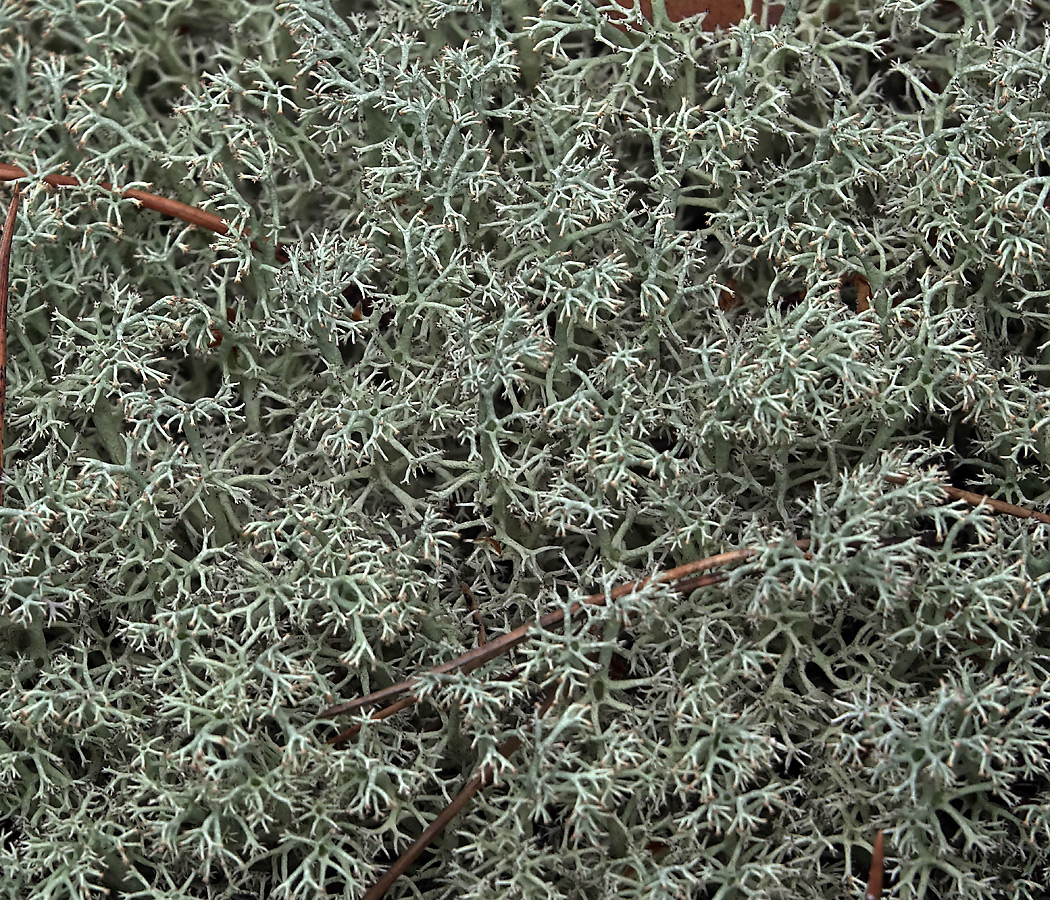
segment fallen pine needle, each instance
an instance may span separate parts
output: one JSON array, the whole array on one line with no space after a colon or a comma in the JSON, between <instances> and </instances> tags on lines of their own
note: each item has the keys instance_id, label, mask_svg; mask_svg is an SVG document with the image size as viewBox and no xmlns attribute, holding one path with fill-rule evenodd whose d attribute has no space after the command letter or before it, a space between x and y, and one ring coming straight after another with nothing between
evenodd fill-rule
<instances>
[{"instance_id":1,"label":"fallen pine needle","mask_svg":"<svg viewBox=\"0 0 1050 900\"><path fill-rule=\"evenodd\" d=\"M4 445L4 425L7 387L7 325L9 290L10 262L17 210L21 187L16 183L0 239L0 504L3 504Z\"/></svg>"}]
</instances>

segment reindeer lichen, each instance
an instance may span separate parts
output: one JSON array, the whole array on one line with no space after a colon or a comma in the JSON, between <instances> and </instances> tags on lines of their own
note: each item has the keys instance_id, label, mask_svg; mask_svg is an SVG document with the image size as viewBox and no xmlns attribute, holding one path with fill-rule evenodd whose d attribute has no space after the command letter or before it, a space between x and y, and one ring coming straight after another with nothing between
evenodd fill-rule
<instances>
[{"instance_id":1,"label":"reindeer lichen","mask_svg":"<svg viewBox=\"0 0 1050 900\"><path fill-rule=\"evenodd\" d=\"M859 898L877 830L886 835L887 891L902 898L1042 898L1050 858L1050 639L1047 634L1047 526L948 497L949 486L1042 510L1050 497L1050 10L1039 0L746 4L739 21L714 30L656 0L365 0L41 1L0 5L0 176L22 186L11 255L0 578L0 898L360 898L473 777L484 776L472 801L390 893L430 898ZM360 731L336 744L321 711L427 671L501 635L597 592L609 598L532 630L513 654L471 670L422 675L416 702L377 722L357 712L334 723ZM756 552L715 584L614 593L615 586L742 547ZM162 215L147 193L200 208L198 221Z\"/></svg>"}]
</instances>

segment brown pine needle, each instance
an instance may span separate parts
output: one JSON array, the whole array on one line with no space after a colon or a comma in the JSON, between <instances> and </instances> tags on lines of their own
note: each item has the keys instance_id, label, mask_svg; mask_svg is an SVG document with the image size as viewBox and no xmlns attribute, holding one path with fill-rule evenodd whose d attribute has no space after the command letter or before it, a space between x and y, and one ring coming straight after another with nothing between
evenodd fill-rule
<instances>
[{"instance_id":1,"label":"brown pine needle","mask_svg":"<svg viewBox=\"0 0 1050 900\"><path fill-rule=\"evenodd\" d=\"M883 835L881 829L877 833L874 841L867 888L864 896L865 900L880 900L883 886L884 865L883 854Z\"/></svg>"},{"instance_id":2,"label":"brown pine needle","mask_svg":"<svg viewBox=\"0 0 1050 900\"><path fill-rule=\"evenodd\" d=\"M942 483L940 486L952 500L962 500L976 507L986 505L996 512L1025 519L1033 519L1046 524L1050 524L1050 515L991 498L985 495L956 488ZM904 476L896 475L886 475L885 480L898 485L905 485L909 479Z\"/></svg>"},{"instance_id":3,"label":"brown pine needle","mask_svg":"<svg viewBox=\"0 0 1050 900\"><path fill-rule=\"evenodd\" d=\"M414 695L409 695L385 707L369 716L370 721L380 721L394 715L398 712L415 704L418 698ZM327 739L326 743L337 745L356 736L360 731L364 724L359 722L331 738Z\"/></svg>"},{"instance_id":4,"label":"brown pine needle","mask_svg":"<svg viewBox=\"0 0 1050 900\"><path fill-rule=\"evenodd\" d=\"M430 669L427 674L442 674L457 670L468 672L514 648L541 631L550 629L565 620L566 612L563 608L548 614L535 623L527 623L445 663ZM570 618L587 605L604 605L608 599L616 599L631 593L654 580L660 583L673 582L706 570L742 561L754 555L757 551L753 549L741 549L720 554L680 566L662 573L620 586L610 591L608 597L603 593L594 594L574 603L568 611ZM418 684L420 675L362 697L330 708L319 714L318 718L329 718L368 706L388 701L413 688Z\"/></svg>"},{"instance_id":5,"label":"brown pine needle","mask_svg":"<svg viewBox=\"0 0 1050 900\"><path fill-rule=\"evenodd\" d=\"M483 619L472 590L464 581L460 581L460 587L463 595L467 598L478 628L478 642L479 646L487 643L487 638Z\"/></svg>"},{"instance_id":6,"label":"brown pine needle","mask_svg":"<svg viewBox=\"0 0 1050 900\"><path fill-rule=\"evenodd\" d=\"M16 184L0 238L0 504L3 504L4 444L4 428L7 382L7 325L9 289L10 262L20 191L20 186Z\"/></svg>"},{"instance_id":7,"label":"brown pine needle","mask_svg":"<svg viewBox=\"0 0 1050 900\"><path fill-rule=\"evenodd\" d=\"M119 193L126 198L135 200L145 207L188 223L225 236L231 232L226 221L219 216L202 210L197 207L151 193L137 189L124 189L109 182L102 181L95 183L104 189ZM0 181L26 178L32 174L17 166L0 164ZM73 176L49 175L40 179L53 186L79 186L85 183ZM283 248L279 244L275 252L276 259L280 262L287 262L289 258ZM254 249L258 249L258 244L254 241L250 244ZM250 236L250 230L245 229L244 234Z\"/></svg>"},{"instance_id":8,"label":"brown pine needle","mask_svg":"<svg viewBox=\"0 0 1050 900\"><path fill-rule=\"evenodd\" d=\"M422 834L395 862L362 898L362 900L380 900L396 880L407 870L432 842L481 789L492 775L491 767L486 767L485 771L474 777L457 795ZM517 735L505 740L499 749L500 754L508 758L520 748L521 738ZM537 709L537 716L541 717L549 710L555 699L557 688L556 684L547 693Z\"/></svg>"},{"instance_id":9,"label":"brown pine needle","mask_svg":"<svg viewBox=\"0 0 1050 900\"><path fill-rule=\"evenodd\" d=\"M418 702L418 696L410 693L405 697L373 713L367 718L371 721L381 721ZM695 577L676 583L672 588L677 591L687 592L725 580L725 574L708 574ZM359 722L331 738L327 739L326 743L337 745L356 736L360 731L364 723ZM478 662L464 667L460 670L467 673L482 664Z\"/></svg>"}]
</instances>

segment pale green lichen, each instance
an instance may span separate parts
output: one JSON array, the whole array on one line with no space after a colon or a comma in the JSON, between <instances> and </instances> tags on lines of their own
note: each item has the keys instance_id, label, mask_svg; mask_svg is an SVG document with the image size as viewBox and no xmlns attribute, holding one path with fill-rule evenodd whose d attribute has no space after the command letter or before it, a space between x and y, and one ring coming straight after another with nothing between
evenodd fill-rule
<instances>
[{"instance_id":1,"label":"pale green lichen","mask_svg":"<svg viewBox=\"0 0 1050 900\"><path fill-rule=\"evenodd\" d=\"M873 832L886 830L891 889L900 897L1041 898L1049 846L1045 526L945 504L937 478L1037 506L1047 500L1050 70L1045 3L812 3L771 31L752 21L711 34L690 21L619 31L592 0L415 0L402 3L45 1L0 7L0 162L82 179L60 190L26 178L12 266L5 506L0 511L0 779L0 898L357 898L483 765L496 764L496 779L392 893L409 898L859 897ZM620 599L472 674L425 679L427 701L332 749L313 717L326 706L401 679L473 646L478 634L459 582L469 585L490 633L506 631L587 591L745 545L769 548L723 583L680 597L663 588ZM98 181L139 186L227 217L232 235L216 238L120 199ZM541 720L531 712L536 685L562 678L562 700ZM871 309L858 315L842 285L871 286ZM510 762L496 748L519 731L525 743Z\"/></svg>"}]
</instances>

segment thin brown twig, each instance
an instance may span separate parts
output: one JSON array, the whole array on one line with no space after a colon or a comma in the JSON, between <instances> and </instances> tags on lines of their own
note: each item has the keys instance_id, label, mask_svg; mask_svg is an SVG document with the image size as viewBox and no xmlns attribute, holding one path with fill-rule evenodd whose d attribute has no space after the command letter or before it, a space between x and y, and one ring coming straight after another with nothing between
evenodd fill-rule
<instances>
[{"instance_id":1,"label":"thin brown twig","mask_svg":"<svg viewBox=\"0 0 1050 900\"><path fill-rule=\"evenodd\" d=\"M487 642L487 637L482 616L473 593L469 586L465 582L461 580L460 585L462 593L467 599L478 628L478 645L483 647Z\"/></svg>"},{"instance_id":2,"label":"thin brown twig","mask_svg":"<svg viewBox=\"0 0 1050 900\"><path fill-rule=\"evenodd\" d=\"M675 583L672 589L682 592L687 592L725 580L727 576L720 573L712 573L691 578ZM368 717L368 721L381 721L415 704L419 699L417 695L410 693L405 697L373 713ZM338 745L356 736L363 727L364 722L358 722L333 737L327 739L326 743L333 745ZM472 665L462 670L468 672L477 666Z\"/></svg>"},{"instance_id":3,"label":"thin brown twig","mask_svg":"<svg viewBox=\"0 0 1050 900\"><path fill-rule=\"evenodd\" d=\"M633 592L651 582L665 583L679 580L706 570L746 560L759 551L747 548L723 553L677 567L668 571L614 588L608 594L600 593L592 594L575 603L567 610L557 610L542 617L538 623L527 623L445 663L430 669L426 674L442 674L457 670L468 672L520 645L534 635L558 625L567 616L571 617L588 605L604 605L608 599L617 599ZM419 682L421 676L414 676L397 684L372 692L366 696L331 707L319 714L317 718L329 718L392 699L414 688Z\"/></svg>"},{"instance_id":4,"label":"thin brown twig","mask_svg":"<svg viewBox=\"0 0 1050 900\"><path fill-rule=\"evenodd\" d=\"M224 219L195 206L136 189L117 187L108 182L102 181L96 184L104 189L120 193L124 197L135 200L143 206L213 232L225 235L230 234L230 227ZM20 167L0 163L0 181L20 179L33 175ZM77 186L86 184L73 176L51 175L40 179L53 186ZM284 246L279 242L275 245L274 254L276 261L283 264L290 261L290 256ZM351 315L353 321L358 322L365 318L364 301L362 297L356 303ZM252 239L250 247L256 251L260 249L259 244ZM344 292L344 296L355 286L352 282ZM245 228L242 233L249 237L251 232L249 228ZM310 269L305 262L303 267Z\"/></svg>"},{"instance_id":5,"label":"thin brown twig","mask_svg":"<svg viewBox=\"0 0 1050 900\"><path fill-rule=\"evenodd\" d=\"M10 261L20 192L20 186L16 183L0 239L0 504L3 503L4 489L3 485L4 465L4 429L7 383L7 326L9 291Z\"/></svg>"},{"instance_id":6,"label":"thin brown twig","mask_svg":"<svg viewBox=\"0 0 1050 900\"><path fill-rule=\"evenodd\" d=\"M465 786L412 845L406 850L362 898L362 900L380 900L396 880L408 869L430 844L483 787L492 775L492 767L488 766ZM520 735L514 735L503 742L499 749L501 755L508 758L516 752L522 743ZM543 717L553 704L557 693L557 684L550 688L537 709L537 717Z\"/></svg>"},{"instance_id":7,"label":"thin brown twig","mask_svg":"<svg viewBox=\"0 0 1050 900\"><path fill-rule=\"evenodd\" d=\"M1033 519L1046 524L1050 524L1050 515L991 498L985 495L960 489L941 483L940 486L952 500L962 500L976 507L986 505L996 512L1024 519ZM894 475L885 475L885 480L898 485L905 485L909 480L906 476Z\"/></svg>"},{"instance_id":8,"label":"thin brown twig","mask_svg":"<svg viewBox=\"0 0 1050 900\"><path fill-rule=\"evenodd\" d=\"M873 846L867 889L864 896L865 900L880 900L882 894L884 870L883 847L883 834L880 829L876 834Z\"/></svg>"},{"instance_id":9,"label":"thin brown twig","mask_svg":"<svg viewBox=\"0 0 1050 900\"><path fill-rule=\"evenodd\" d=\"M195 206L137 189L118 187L107 181L92 182L103 189L119 193L123 197L135 200L145 207L188 223L222 235L230 234L231 229L226 221L219 216L202 210ZM88 184L72 176L56 175L48 175L41 178L44 182L56 187L67 186L80 186ZM0 181L13 180L25 178L33 174L17 166L0 164ZM279 243L275 249L275 257L280 262L287 262L290 258ZM252 240L251 245L253 249L259 249L258 243ZM250 237L250 229L245 228L243 233Z\"/></svg>"},{"instance_id":10,"label":"thin brown twig","mask_svg":"<svg viewBox=\"0 0 1050 900\"><path fill-rule=\"evenodd\" d=\"M491 766L470 781L444 809L416 841L405 851L364 896L361 900L380 900L399 877L405 872L480 790L491 776L492 770ZM723 580L727 577L720 573L713 573L680 581L674 585L674 590L690 590ZM417 698L411 694L371 717L375 719L384 718L414 703ZM556 697L558 685L554 684L548 691L537 709L537 718L542 717L552 706ZM508 759L521 745L520 735L514 735L500 746L499 752ZM653 579L646 579L616 589L611 593L619 596ZM336 743L360 731L361 723L347 730L328 743ZM655 578L659 581L667 581L676 569ZM585 602L603 595L590 595ZM752 553L756 551L736 551L736 553Z\"/></svg>"},{"instance_id":11,"label":"thin brown twig","mask_svg":"<svg viewBox=\"0 0 1050 900\"><path fill-rule=\"evenodd\" d=\"M370 721L381 721L415 704L418 698L414 694L410 694L372 714L368 717ZM336 745L344 742L356 736L360 731L364 723L360 722L327 739L326 743Z\"/></svg>"},{"instance_id":12,"label":"thin brown twig","mask_svg":"<svg viewBox=\"0 0 1050 900\"><path fill-rule=\"evenodd\" d=\"M725 581L728 576L723 573L709 573L678 581L672 587L673 590L680 593L687 594L697 589Z\"/></svg>"},{"instance_id":13,"label":"thin brown twig","mask_svg":"<svg viewBox=\"0 0 1050 900\"><path fill-rule=\"evenodd\" d=\"M135 200L142 206L219 234L226 235L230 233L229 224L219 216L205 211L195 206L137 189L116 187L111 182L101 181L96 184L104 189L120 193L123 197ZM15 180L28 177L33 174L17 166L0 163L0 181ZM61 175L51 175L40 178L46 183L56 187L69 186L79 186L86 183L74 177ZM279 242L275 245L274 254L276 261L283 264L289 262L291 258L283 245ZM365 318L364 298L357 301L351 315L353 321L358 322ZM258 242L252 240L249 245L255 251L261 250ZM250 228L244 228L242 233L250 238ZM344 292L344 296L355 286L352 282ZM309 269L309 265L304 262L304 267Z\"/></svg>"}]
</instances>

